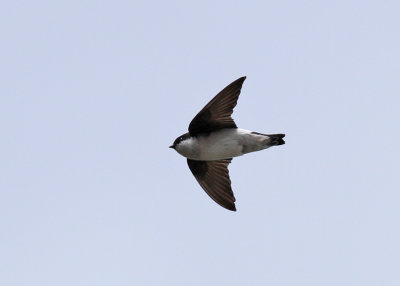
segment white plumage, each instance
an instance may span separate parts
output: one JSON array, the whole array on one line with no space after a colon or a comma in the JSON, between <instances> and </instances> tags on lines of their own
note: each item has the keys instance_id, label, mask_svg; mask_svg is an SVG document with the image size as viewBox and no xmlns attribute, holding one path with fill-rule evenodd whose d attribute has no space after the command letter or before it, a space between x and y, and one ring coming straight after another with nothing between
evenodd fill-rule
<instances>
[{"instance_id":1,"label":"white plumage","mask_svg":"<svg viewBox=\"0 0 400 286\"><path fill-rule=\"evenodd\" d=\"M230 129L223 129L207 135L200 135L196 137L191 137L181 142L176 147L176 151L183 156L193 160L211 161L236 157L251 152L262 150L269 147L270 137L266 135L259 134L248 130L236 128L232 128Z\"/></svg>"}]
</instances>

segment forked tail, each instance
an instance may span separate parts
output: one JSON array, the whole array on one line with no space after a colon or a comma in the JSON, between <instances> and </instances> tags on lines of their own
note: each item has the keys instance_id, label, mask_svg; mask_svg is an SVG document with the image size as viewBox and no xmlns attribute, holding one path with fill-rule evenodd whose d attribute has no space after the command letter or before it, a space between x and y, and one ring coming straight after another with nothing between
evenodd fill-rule
<instances>
[{"instance_id":1,"label":"forked tail","mask_svg":"<svg viewBox=\"0 0 400 286\"><path fill-rule=\"evenodd\" d=\"M266 145L266 149L267 148L271 146L281 145L285 144L285 141L283 139L285 136L285 134L266 134L255 132L251 132L252 134L264 136L269 137L263 141Z\"/></svg>"},{"instance_id":2,"label":"forked tail","mask_svg":"<svg viewBox=\"0 0 400 286\"><path fill-rule=\"evenodd\" d=\"M270 135L266 135L270 137L270 145L272 146L277 145L281 145L285 144L285 141L283 139L285 136L285 134L274 134Z\"/></svg>"}]
</instances>

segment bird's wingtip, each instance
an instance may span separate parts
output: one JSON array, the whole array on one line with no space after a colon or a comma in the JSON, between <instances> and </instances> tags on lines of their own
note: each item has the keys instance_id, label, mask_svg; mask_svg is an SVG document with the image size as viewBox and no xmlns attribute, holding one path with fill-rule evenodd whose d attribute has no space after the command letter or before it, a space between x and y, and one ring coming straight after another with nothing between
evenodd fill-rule
<instances>
[{"instance_id":1,"label":"bird's wingtip","mask_svg":"<svg viewBox=\"0 0 400 286\"><path fill-rule=\"evenodd\" d=\"M226 208L228 210L235 212L237 211L235 204L233 202L233 204L228 206L224 206L224 208Z\"/></svg>"}]
</instances>

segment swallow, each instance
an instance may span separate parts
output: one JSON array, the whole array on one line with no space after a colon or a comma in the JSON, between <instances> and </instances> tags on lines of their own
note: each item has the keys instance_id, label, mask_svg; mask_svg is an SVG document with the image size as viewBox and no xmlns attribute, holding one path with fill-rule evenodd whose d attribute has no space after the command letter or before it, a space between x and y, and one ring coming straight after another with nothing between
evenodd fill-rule
<instances>
[{"instance_id":1,"label":"swallow","mask_svg":"<svg viewBox=\"0 0 400 286\"><path fill-rule=\"evenodd\" d=\"M238 128L231 116L236 105L244 81L247 78L244 76L234 81L217 94L193 119L189 125L188 132L178 137L170 147L174 149L181 155L187 158L187 163L192 173L200 185L204 190L216 203L225 208L232 211L236 211L235 198L231 187L228 166L231 162L233 157L237 157L248 153L262 150L274 146L285 144L284 138L286 134L265 134Z\"/></svg>"}]
</instances>

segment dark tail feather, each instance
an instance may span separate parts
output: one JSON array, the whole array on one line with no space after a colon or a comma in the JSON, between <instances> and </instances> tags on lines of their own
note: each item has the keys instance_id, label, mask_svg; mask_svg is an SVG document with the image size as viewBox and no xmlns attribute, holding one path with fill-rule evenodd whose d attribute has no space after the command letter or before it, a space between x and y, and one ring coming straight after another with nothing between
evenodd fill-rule
<instances>
[{"instance_id":1,"label":"dark tail feather","mask_svg":"<svg viewBox=\"0 0 400 286\"><path fill-rule=\"evenodd\" d=\"M266 139L266 143L268 144L268 146L282 145L286 143L285 142L283 139L285 136L285 134L265 134L256 132L252 132L250 133L264 136L268 136L269 138L268 142Z\"/></svg>"},{"instance_id":2,"label":"dark tail feather","mask_svg":"<svg viewBox=\"0 0 400 286\"><path fill-rule=\"evenodd\" d=\"M270 140L270 145L281 145L285 144L285 141L283 139L285 136L285 134L275 134L271 135L266 135L269 136L271 141Z\"/></svg>"}]
</instances>

